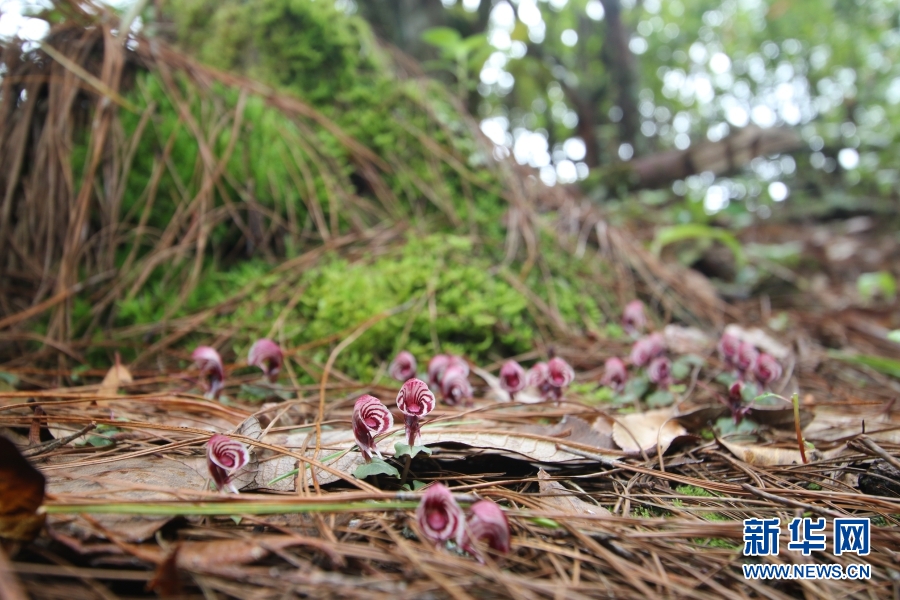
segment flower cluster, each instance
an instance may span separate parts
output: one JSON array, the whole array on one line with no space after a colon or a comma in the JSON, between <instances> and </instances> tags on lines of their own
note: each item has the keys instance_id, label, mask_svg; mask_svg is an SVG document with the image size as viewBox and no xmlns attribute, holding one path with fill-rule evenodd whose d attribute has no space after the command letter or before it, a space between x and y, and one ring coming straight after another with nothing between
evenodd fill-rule
<instances>
[{"instance_id":1,"label":"flower cluster","mask_svg":"<svg viewBox=\"0 0 900 600\"><path fill-rule=\"evenodd\" d=\"M443 401L451 406L470 403L473 395L473 391L468 379L470 371L469 364L460 356L439 354L432 358L428 365L428 373L429 383L440 391Z\"/></svg>"},{"instance_id":2,"label":"flower cluster","mask_svg":"<svg viewBox=\"0 0 900 600\"><path fill-rule=\"evenodd\" d=\"M735 336L724 332L718 344L718 351L726 366L736 373L740 381L747 382L756 381L763 389L767 388L782 377L783 371L781 364L772 356L759 350L752 344L746 341L741 341Z\"/></svg>"},{"instance_id":3,"label":"flower cluster","mask_svg":"<svg viewBox=\"0 0 900 600\"><path fill-rule=\"evenodd\" d=\"M429 488L423 495L416 512L416 520L423 537L437 546L441 546L451 539L455 540L458 546L476 557L481 562L485 562L480 544L485 544L493 550L505 554L510 551L510 530L506 515L498 505L489 500L481 500L471 505L468 519L448 488L442 484L438 483Z\"/></svg>"},{"instance_id":4,"label":"flower cluster","mask_svg":"<svg viewBox=\"0 0 900 600\"><path fill-rule=\"evenodd\" d=\"M553 357L547 362L538 362L529 369L526 378L527 385L537 388L541 396L545 401L552 400L559 403L565 389L574 381L574 370L565 360L559 357Z\"/></svg>"},{"instance_id":5,"label":"flower cluster","mask_svg":"<svg viewBox=\"0 0 900 600\"><path fill-rule=\"evenodd\" d=\"M200 373L202 387L207 398L218 399L225 384L225 373L224 364L220 355L215 349L209 346L199 346L192 352L192 359ZM277 343L270 339L263 338L256 341L251 347L248 354L248 364L257 367L262 370L265 377L272 383L276 381L284 362L284 355Z\"/></svg>"}]
</instances>

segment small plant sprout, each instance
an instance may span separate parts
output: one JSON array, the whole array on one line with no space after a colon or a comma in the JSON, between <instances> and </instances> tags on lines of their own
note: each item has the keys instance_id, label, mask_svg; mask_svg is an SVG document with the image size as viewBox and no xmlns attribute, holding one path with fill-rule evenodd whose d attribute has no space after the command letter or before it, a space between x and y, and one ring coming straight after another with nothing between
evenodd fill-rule
<instances>
[{"instance_id":1,"label":"small plant sprout","mask_svg":"<svg viewBox=\"0 0 900 600\"><path fill-rule=\"evenodd\" d=\"M463 511L448 488L440 483L433 485L426 490L416 511L416 520L420 531L426 539L437 546L441 546L448 540L458 538L465 525L465 516Z\"/></svg>"},{"instance_id":2,"label":"small plant sprout","mask_svg":"<svg viewBox=\"0 0 900 600\"><path fill-rule=\"evenodd\" d=\"M606 360L604 374L601 380L602 385L609 387L618 393L623 392L627 378L627 370L624 361L617 357L613 357Z\"/></svg>"},{"instance_id":3,"label":"small plant sprout","mask_svg":"<svg viewBox=\"0 0 900 600\"><path fill-rule=\"evenodd\" d=\"M192 358L200 372L202 380L202 385L205 391L205 397L218 399L219 396L224 386L225 375L222 360L218 352L214 348L207 346L198 346L192 354Z\"/></svg>"},{"instance_id":4,"label":"small plant sprout","mask_svg":"<svg viewBox=\"0 0 900 600\"><path fill-rule=\"evenodd\" d=\"M470 506L470 516L458 535L457 544L464 550L475 556L480 562L484 563L484 558L478 546L479 542L486 543L489 548L506 555L510 550L510 530L508 520L502 509L495 502L488 500L481 500Z\"/></svg>"},{"instance_id":5,"label":"small plant sprout","mask_svg":"<svg viewBox=\"0 0 900 600\"><path fill-rule=\"evenodd\" d=\"M781 364L775 358L770 355L765 353L760 353L755 363L754 375L762 387L767 387L781 378L783 372Z\"/></svg>"},{"instance_id":6,"label":"small plant sprout","mask_svg":"<svg viewBox=\"0 0 900 600\"><path fill-rule=\"evenodd\" d=\"M221 434L215 434L210 439L207 446L207 463L208 469L219 491L229 490L234 493L239 492L232 482L232 476L249 462L250 458L248 449L243 443Z\"/></svg>"},{"instance_id":7,"label":"small plant sprout","mask_svg":"<svg viewBox=\"0 0 900 600\"><path fill-rule=\"evenodd\" d=\"M352 419L353 433L365 461L370 462L373 453L382 459L380 451L376 447L374 437L387 431L393 426L393 416L386 406L378 399L370 395L363 395L355 401Z\"/></svg>"},{"instance_id":8,"label":"small plant sprout","mask_svg":"<svg viewBox=\"0 0 900 600\"><path fill-rule=\"evenodd\" d=\"M640 335L645 330L647 321L644 310L644 304L639 300L633 300L626 305L623 312L622 322L623 328L628 335Z\"/></svg>"},{"instance_id":9,"label":"small plant sprout","mask_svg":"<svg viewBox=\"0 0 900 600\"><path fill-rule=\"evenodd\" d=\"M441 379L441 392L445 403L452 406L463 404L468 404L472 397L473 393L472 388L468 380L468 368L463 368L457 364L451 363L444 372Z\"/></svg>"},{"instance_id":10,"label":"small plant sprout","mask_svg":"<svg viewBox=\"0 0 900 600\"><path fill-rule=\"evenodd\" d=\"M663 336L657 332L637 340L633 346L630 355L630 360L633 365L639 367L645 366L653 359L661 355L665 350L665 342Z\"/></svg>"},{"instance_id":11,"label":"small plant sprout","mask_svg":"<svg viewBox=\"0 0 900 600\"><path fill-rule=\"evenodd\" d=\"M436 402L435 397L424 381L414 378L405 382L401 388L396 399L397 406L405 416L405 425L408 444L410 448L414 447L420 431L420 419L424 417L434 409Z\"/></svg>"},{"instance_id":12,"label":"small plant sprout","mask_svg":"<svg viewBox=\"0 0 900 600\"><path fill-rule=\"evenodd\" d=\"M526 386L526 373L522 366L517 362L513 360L509 360L503 364L500 370L499 377L501 390L502 389L510 394L510 399L514 401L516 393L522 391Z\"/></svg>"},{"instance_id":13,"label":"small plant sprout","mask_svg":"<svg viewBox=\"0 0 900 600\"><path fill-rule=\"evenodd\" d=\"M389 366L389 372L390 376L399 381L404 382L416 376L417 362L414 356L409 352L404 350L398 353Z\"/></svg>"},{"instance_id":14,"label":"small plant sprout","mask_svg":"<svg viewBox=\"0 0 900 600\"><path fill-rule=\"evenodd\" d=\"M445 354L439 354L430 359L427 369L427 373L430 385L437 387L440 385L440 380L444 370L450 362L450 356Z\"/></svg>"},{"instance_id":15,"label":"small plant sprout","mask_svg":"<svg viewBox=\"0 0 900 600\"><path fill-rule=\"evenodd\" d=\"M647 371L649 380L653 383L660 389L666 389L672 384L671 365L669 359L663 356L658 356L651 361Z\"/></svg>"},{"instance_id":16,"label":"small plant sprout","mask_svg":"<svg viewBox=\"0 0 900 600\"><path fill-rule=\"evenodd\" d=\"M273 384L276 380L283 364L283 354L281 349L276 342L266 338L263 338L256 341L250 349L248 356L248 364L255 366L261 369L268 380Z\"/></svg>"}]
</instances>

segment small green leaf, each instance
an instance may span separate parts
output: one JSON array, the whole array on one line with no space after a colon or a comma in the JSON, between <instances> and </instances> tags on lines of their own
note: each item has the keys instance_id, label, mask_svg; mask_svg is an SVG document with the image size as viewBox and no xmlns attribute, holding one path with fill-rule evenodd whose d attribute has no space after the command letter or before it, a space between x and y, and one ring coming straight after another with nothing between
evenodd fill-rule
<instances>
[{"instance_id":1,"label":"small green leaf","mask_svg":"<svg viewBox=\"0 0 900 600\"><path fill-rule=\"evenodd\" d=\"M865 273L859 276L857 280L857 290L862 300L867 302L872 300L877 296L881 296L886 300L892 302L895 300L897 292L897 284L895 279L892 274L886 271L882 271L871 273Z\"/></svg>"},{"instance_id":2,"label":"small green leaf","mask_svg":"<svg viewBox=\"0 0 900 600\"><path fill-rule=\"evenodd\" d=\"M532 522L538 525L549 528L556 529L561 528L558 522L552 519L543 517L535 517L528 519Z\"/></svg>"},{"instance_id":3,"label":"small green leaf","mask_svg":"<svg viewBox=\"0 0 900 600\"><path fill-rule=\"evenodd\" d=\"M388 475L396 478L400 478L400 473L395 467L380 459L374 458L371 462L361 464L353 473L354 477L361 480L373 475Z\"/></svg>"},{"instance_id":4,"label":"small green leaf","mask_svg":"<svg viewBox=\"0 0 900 600\"><path fill-rule=\"evenodd\" d=\"M422 34L421 39L427 43L440 48L449 48L461 44L462 40L461 36L458 31L449 27L435 27L425 30Z\"/></svg>"},{"instance_id":5,"label":"small green leaf","mask_svg":"<svg viewBox=\"0 0 900 600\"><path fill-rule=\"evenodd\" d=\"M896 329L898 330L893 330L888 333L886 337L890 341L900 344L900 329Z\"/></svg>"},{"instance_id":6,"label":"small green leaf","mask_svg":"<svg viewBox=\"0 0 900 600\"><path fill-rule=\"evenodd\" d=\"M666 390L657 390L648 396L646 399L648 406L653 407L662 407L671 405L675 399L673 394Z\"/></svg>"},{"instance_id":7,"label":"small green leaf","mask_svg":"<svg viewBox=\"0 0 900 600\"><path fill-rule=\"evenodd\" d=\"M240 525L241 521L242 521L242 517L237 515L231 515L230 517L234 522L236 525Z\"/></svg>"},{"instance_id":8,"label":"small green leaf","mask_svg":"<svg viewBox=\"0 0 900 600\"><path fill-rule=\"evenodd\" d=\"M880 373L900 379L900 361L880 356L862 355L852 355L831 351L828 356L853 364L866 366L875 370Z\"/></svg>"},{"instance_id":9,"label":"small green leaf","mask_svg":"<svg viewBox=\"0 0 900 600\"><path fill-rule=\"evenodd\" d=\"M420 452L430 455L432 454L432 450L426 446L420 445L416 445L411 447L403 443L395 443L395 457L398 457L408 455L413 459Z\"/></svg>"},{"instance_id":10,"label":"small green leaf","mask_svg":"<svg viewBox=\"0 0 900 600\"><path fill-rule=\"evenodd\" d=\"M738 266L743 266L746 261L742 247L738 239L727 230L694 223L661 228L655 237L651 246L651 251L658 256L664 246L677 242L687 240L712 240L720 242L732 251Z\"/></svg>"}]
</instances>

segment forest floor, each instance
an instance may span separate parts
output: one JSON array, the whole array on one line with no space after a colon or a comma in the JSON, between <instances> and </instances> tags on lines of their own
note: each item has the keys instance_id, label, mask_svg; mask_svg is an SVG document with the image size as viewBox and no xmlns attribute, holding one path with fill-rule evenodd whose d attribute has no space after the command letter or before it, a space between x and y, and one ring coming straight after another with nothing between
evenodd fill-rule
<instances>
[{"instance_id":1,"label":"forest floor","mask_svg":"<svg viewBox=\"0 0 900 600\"><path fill-rule=\"evenodd\" d=\"M717 331L664 329L669 355L690 374L668 394L612 396L598 385L607 357L627 354L631 341L610 342L575 335L552 340L555 352L576 366L576 378L561 404L505 402L492 375L500 365L472 365L475 400L468 408L438 404L421 433L431 452L406 463L393 455L403 427L395 427L378 445L403 478L380 475L361 480L351 475L362 463L349 426L354 398L371 393L393 408L397 386L353 380L330 366L358 331L337 341L325 366L299 360L309 348L291 348L282 381L272 386L239 365L227 365L226 401L210 402L197 389L197 374L113 368L99 384L53 387L55 373L36 369L10 373L29 381L28 390L0 389L0 426L46 478L46 499L25 467L3 460L0 512L30 519L43 500L47 528L9 561L0 562L0 597L16 598L16 579L32 598L126 598L153 595L182 598L389 597L486 597L896 598L900 590L900 461L897 364L900 346L887 335L899 325L891 303L859 298L858 275L878 270L896 254L897 237L867 218L801 227L768 224L743 243L802 244L795 266L772 268L775 276L751 296L731 302L741 334L769 353L783 352L784 375L774 387L780 398L754 399L738 425L726 405L728 371L715 350ZM512 551L507 555L488 553L483 564L452 544L438 549L424 541L413 516L422 488L437 480L449 485L463 507L480 497L503 504L512 528ZM214 492L206 469L205 446L212 430L227 433L253 447L253 461L238 476L239 496ZM745 578L742 564L839 565L846 575L854 565L871 565L869 579L770 580ZM744 518L780 518L781 552L768 556L744 556ZM833 519L862 517L871 522L870 554L835 553ZM808 555L788 548L788 524L796 517L826 518L825 548ZM319 385L297 385L292 369L301 364L319 374ZM84 372L83 378L97 380L103 373Z\"/></svg>"}]
</instances>

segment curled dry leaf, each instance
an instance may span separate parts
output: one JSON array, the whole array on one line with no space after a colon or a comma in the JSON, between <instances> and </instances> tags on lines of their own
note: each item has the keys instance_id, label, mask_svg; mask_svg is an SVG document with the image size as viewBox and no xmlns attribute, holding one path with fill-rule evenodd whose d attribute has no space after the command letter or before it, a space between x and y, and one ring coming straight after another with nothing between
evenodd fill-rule
<instances>
[{"instance_id":1,"label":"curled dry leaf","mask_svg":"<svg viewBox=\"0 0 900 600\"><path fill-rule=\"evenodd\" d=\"M126 367L120 364L119 354L116 354L116 363L106 374L100 385L99 392L102 395L111 395L116 394L119 388L123 385L132 383L133 379L132 375Z\"/></svg>"},{"instance_id":2,"label":"curled dry leaf","mask_svg":"<svg viewBox=\"0 0 900 600\"><path fill-rule=\"evenodd\" d=\"M45 514L36 514L43 502L45 491L45 476L25 459L14 444L4 437L0 436L0 540L4 547L8 544L28 543L38 534L44 525Z\"/></svg>"},{"instance_id":3,"label":"curled dry leaf","mask_svg":"<svg viewBox=\"0 0 900 600\"><path fill-rule=\"evenodd\" d=\"M611 515L610 511L604 507L583 501L557 481L552 480L551 476L543 469L538 471L539 487L543 503L553 510L576 514Z\"/></svg>"},{"instance_id":4,"label":"curled dry leaf","mask_svg":"<svg viewBox=\"0 0 900 600\"><path fill-rule=\"evenodd\" d=\"M803 464L800 450L766 446L742 444L730 442L720 439L719 443L735 456L746 463L758 466L771 466L782 465ZM818 452L807 452L808 460L818 460Z\"/></svg>"},{"instance_id":5,"label":"curled dry leaf","mask_svg":"<svg viewBox=\"0 0 900 600\"><path fill-rule=\"evenodd\" d=\"M692 327L687 327L671 324L663 328L663 336L665 341L665 345L671 352L681 355L689 354L704 355L713 347L713 341L708 335L698 328Z\"/></svg>"},{"instance_id":6,"label":"curled dry leaf","mask_svg":"<svg viewBox=\"0 0 900 600\"><path fill-rule=\"evenodd\" d=\"M773 356L780 361L784 361L789 357L791 352L789 348L760 329L757 328L745 329L735 324L730 324L725 329L725 333L734 337L741 341L761 349L765 352Z\"/></svg>"},{"instance_id":7,"label":"curled dry leaf","mask_svg":"<svg viewBox=\"0 0 900 600\"><path fill-rule=\"evenodd\" d=\"M630 454L637 454L642 451L655 453L658 444L662 452L666 451L675 439L689 434L687 430L674 418L676 416L671 408L662 409L623 415L619 417L613 427L613 440L624 451Z\"/></svg>"}]
</instances>

